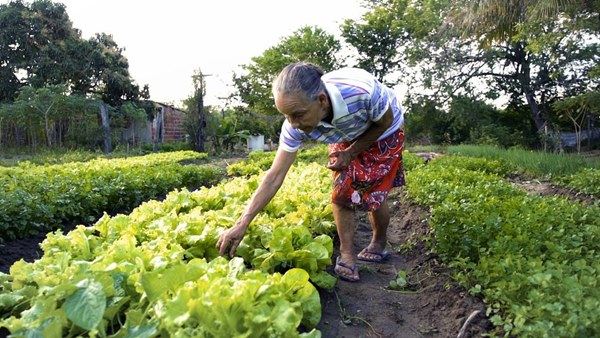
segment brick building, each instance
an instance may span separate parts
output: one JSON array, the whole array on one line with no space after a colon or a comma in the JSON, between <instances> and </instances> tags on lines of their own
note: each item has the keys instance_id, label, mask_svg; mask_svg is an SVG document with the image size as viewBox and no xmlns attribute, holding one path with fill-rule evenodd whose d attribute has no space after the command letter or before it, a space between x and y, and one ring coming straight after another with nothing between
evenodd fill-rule
<instances>
[{"instance_id":1,"label":"brick building","mask_svg":"<svg viewBox=\"0 0 600 338\"><path fill-rule=\"evenodd\" d=\"M185 138L186 133L184 125L184 117L185 112L174 107L173 106L157 102L154 102L156 108L156 112L152 122L151 133L151 141L156 142L183 141Z\"/></svg>"}]
</instances>

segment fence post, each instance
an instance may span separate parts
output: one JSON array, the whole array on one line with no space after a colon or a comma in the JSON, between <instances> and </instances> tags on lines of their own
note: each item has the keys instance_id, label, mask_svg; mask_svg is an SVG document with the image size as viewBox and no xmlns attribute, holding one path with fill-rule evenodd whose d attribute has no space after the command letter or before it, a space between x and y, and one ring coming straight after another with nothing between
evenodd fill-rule
<instances>
[{"instance_id":1,"label":"fence post","mask_svg":"<svg viewBox=\"0 0 600 338\"><path fill-rule=\"evenodd\" d=\"M104 153L108 154L112 151L111 136L108 111L107 105L103 101L100 104L100 113L103 135L103 149Z\"/></svg>"}]
</instances>

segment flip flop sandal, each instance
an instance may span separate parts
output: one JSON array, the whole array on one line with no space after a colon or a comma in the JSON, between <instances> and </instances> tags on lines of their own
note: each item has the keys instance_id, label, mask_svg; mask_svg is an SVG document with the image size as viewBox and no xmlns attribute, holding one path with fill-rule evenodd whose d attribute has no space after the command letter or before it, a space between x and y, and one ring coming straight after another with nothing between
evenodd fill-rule
<instances>
[{"instance_id":1,"label":"flip flop sandal","mask_svg":"<svg viewBox=\"0 0 600 338\"><path fill-rule=\"evenodd\" d=\"M350 265L341 261L340 257L339 255L336 259L336 265L334 269L334 272L340 279L351 282L356 282L360 280L360 277L355 277L342 274L338 272L339 267L341 267L347 269L351 271L353 275L357 273L358 267L356 264Z\"/></svg>"},{"instance_id":2,"label":"flip flop sandal","mask_svg":"<svg viewBox=\"0 0 600 338\"><path fill-rule=\"evenodd\" d=\"M384 261L389 258L391 254L387 251L377 252L370 251L365 248L357 255L357 259L364 261L371 262L380 263ZM376 256L378 257L373 258L367 257L364 255L367 254Z\"/></svg>"}]
</instances>

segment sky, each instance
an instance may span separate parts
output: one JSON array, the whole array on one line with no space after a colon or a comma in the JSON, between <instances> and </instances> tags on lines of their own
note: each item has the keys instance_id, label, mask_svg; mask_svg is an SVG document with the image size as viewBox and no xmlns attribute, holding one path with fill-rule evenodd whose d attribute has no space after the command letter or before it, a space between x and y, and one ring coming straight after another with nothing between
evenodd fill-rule
<instances>
[{"instance_id":1,"label":"sky","mask_svg":"<svg viewBox=\"0 0 600 338\"><path fill-rule=\"evenodd\" d=\"M252 57L261 55L265 50L275 45L283 38L305 25L317 26L340 38L339 27L344 19L359 19L365 10L360 6L360 0L253 0L222 0L210 1L174 0L164 1L146 0L54 0L64 4L74 27L80 29L85 39L101 32L111 34L120 47L124 48L132 78L141 86L148 83L152 100L181 106L181 101L193 93L192 75L199 67L204 74L212 74L206 78L206 90L205 105L224 105L227 101L222 98L234 91L231 80L234 71L240 72L239 65L250 63Z\"/></svg>"}]
</instances>

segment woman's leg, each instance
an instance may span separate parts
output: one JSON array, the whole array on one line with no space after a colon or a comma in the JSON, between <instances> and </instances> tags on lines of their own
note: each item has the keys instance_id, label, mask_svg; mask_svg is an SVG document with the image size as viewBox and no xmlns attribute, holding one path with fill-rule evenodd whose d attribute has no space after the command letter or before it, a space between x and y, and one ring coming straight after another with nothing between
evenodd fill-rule
<instances>
[{"instance_id":1,"label":"woman's leg","mask_svg":"<svg viewBox=\"0 0 600 338\"><path fill-rule=\"evenodd\" d=\"M390 219L389 209L386 198L382 203L380 208L374 211L368 213L373 232L370 244L360 254L361 258L368 260L380 260L382 257L381 253L383 253L387 242L387 230Z\"/></svg>"},{"instance_id":2,"label":"woman's leg","mask_svg":"<svg viewBox=\"0 0 600 338\"><path fill-rule=\"evenodd\" d=\"M334 218L340 243L340 256L339 261L343 263L336 266L336 272L338 275L342 275L350 279L357 280L359 278L357 269L352 269L356 262L353 250L353 246L355 227L354 212L353 210L334 203L332 205Z\"/></svg>"}]
</instances>

